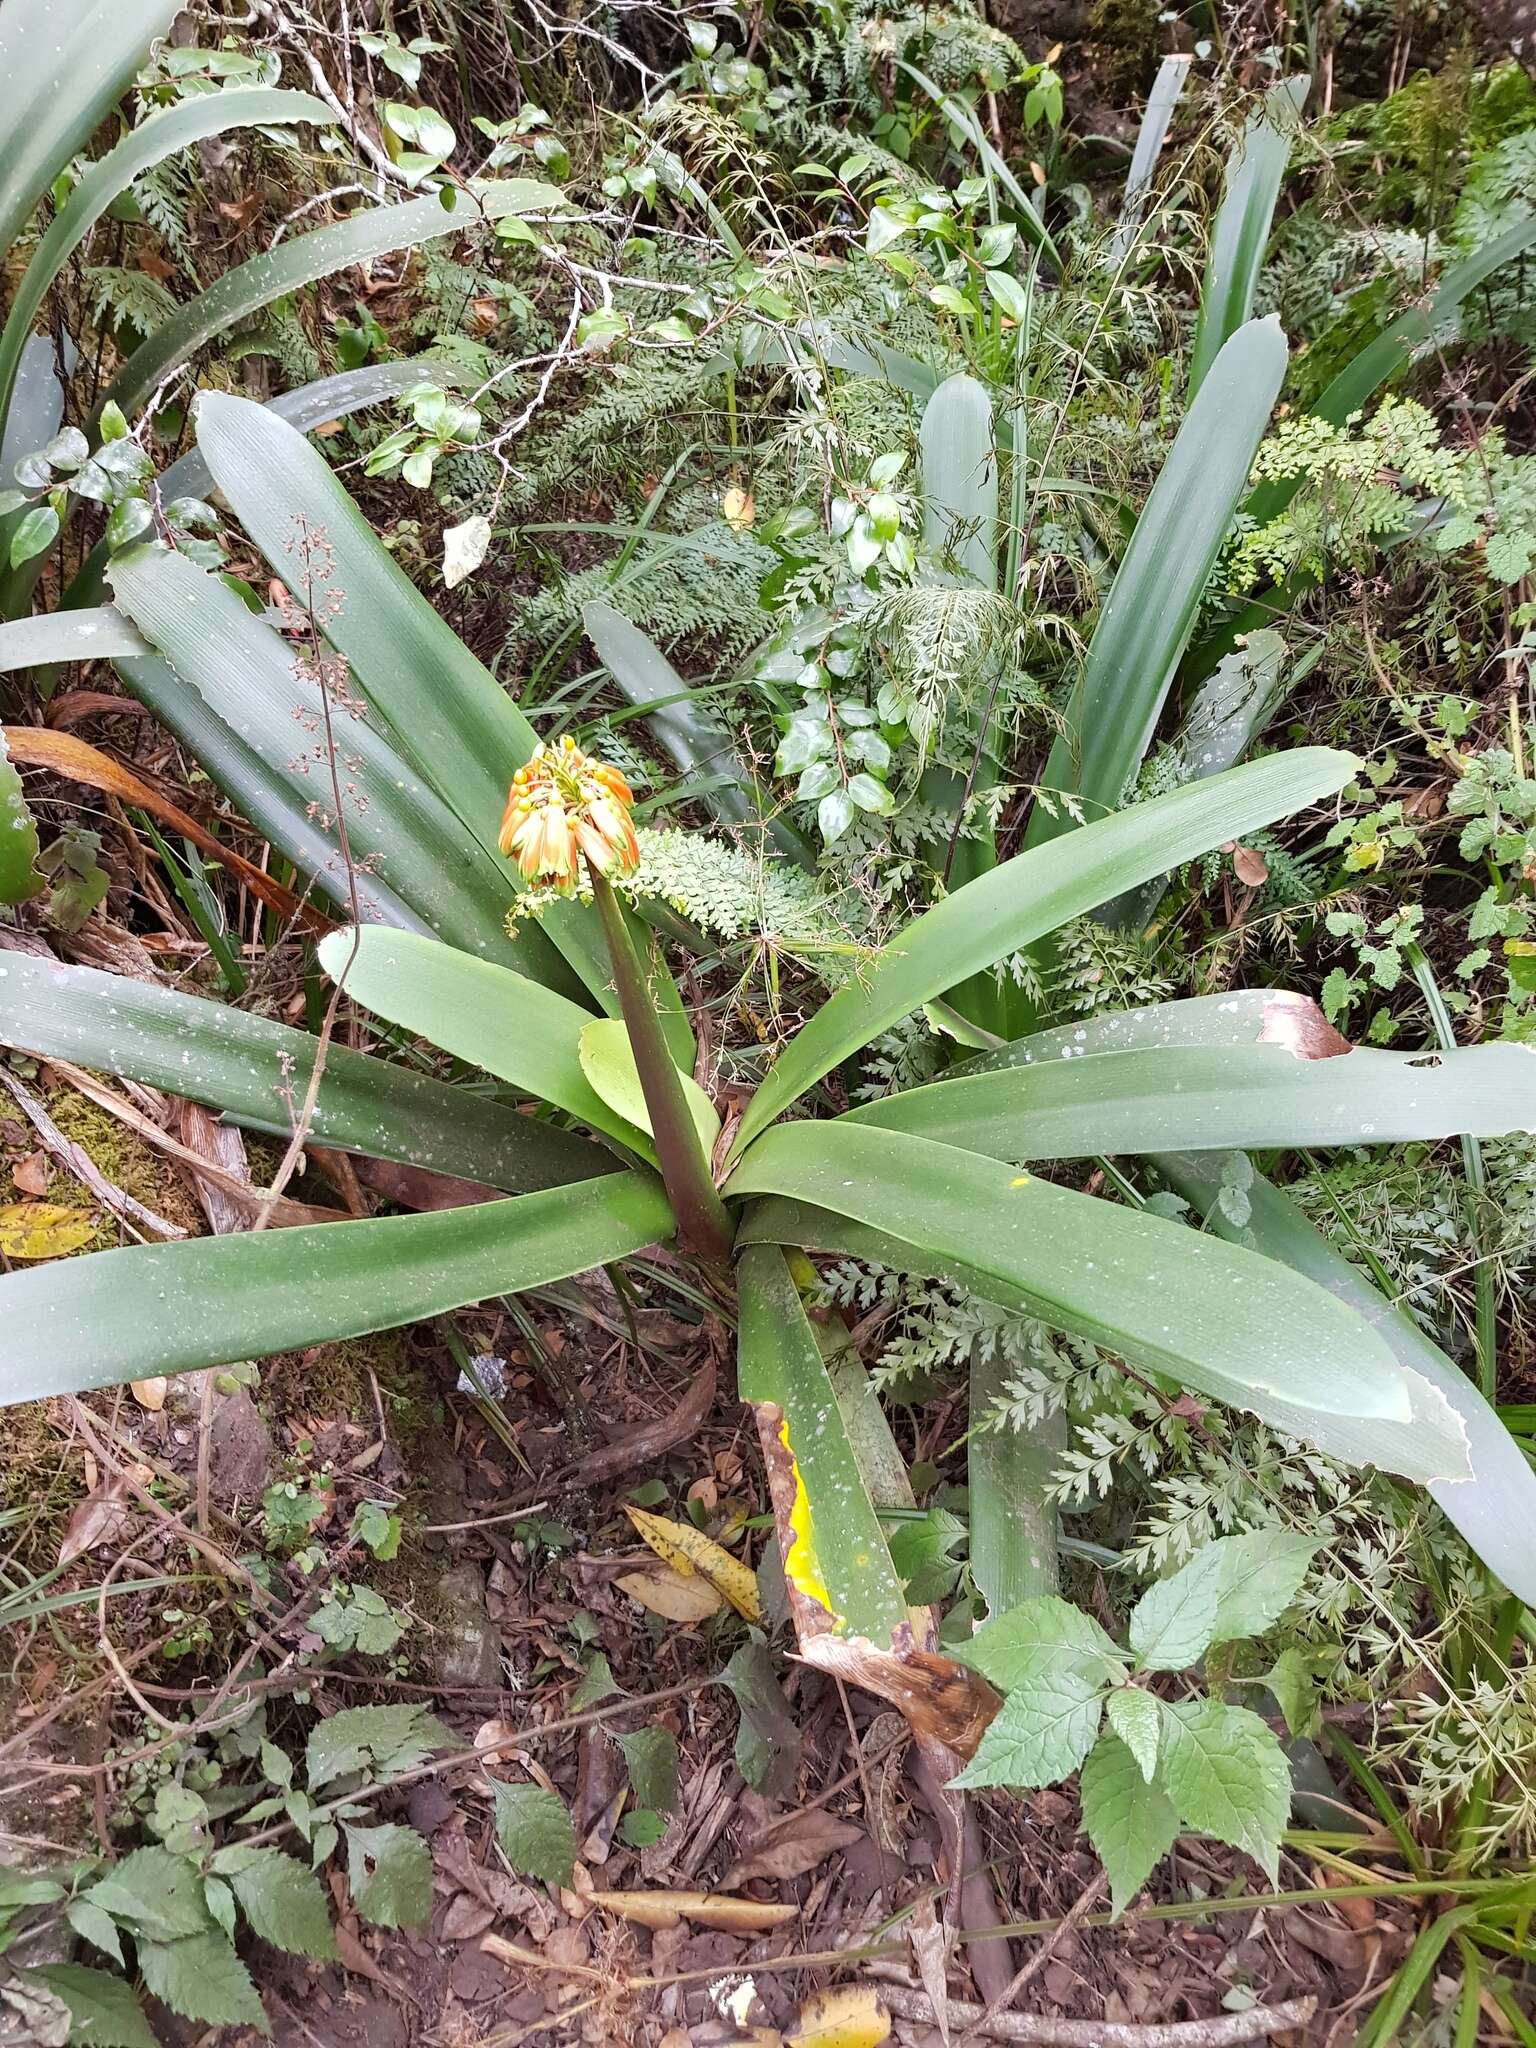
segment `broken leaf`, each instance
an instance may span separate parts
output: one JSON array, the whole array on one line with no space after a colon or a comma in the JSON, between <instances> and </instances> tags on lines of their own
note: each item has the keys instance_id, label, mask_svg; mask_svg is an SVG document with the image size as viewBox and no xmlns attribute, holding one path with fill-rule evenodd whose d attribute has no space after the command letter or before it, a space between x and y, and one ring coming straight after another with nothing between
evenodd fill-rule
<instances>
[{"instance_id":1,"label":"broken leaf","mask_svg":"<svg viewBox=\"0 0 1536 2048\"><path fill-rule=\"evenodd\" d=\"M22 1202L0 1205L0 1250L12 1259L45 1260L69 1255L82 1249L97 1235L98 1225L93 1213L79 1208L43 1202Z\"/></svg>"},{"instance_id":2,"label":"broken leaf","mask_svg":"<svg viewBox=\"0 0 1536 2048\"><path fill-rule=\"evenodd\" d=\"M792 2048L878 2048L890 2038L892 2027L890 2014L871 1987L849 1985L811 1994L802 2007L796 2028L785 2038Z\"/></svg>"},{"instance_id":3,"label":"broken leaf","mask_svg":"<svg viewBox=\"0 0 1536 2048\"><path fill-rule=\"evenodd\" d=\"M477 513L458 525L447 528L443 535L443 580L448 589L454 588L477 570L484 563L492 538L490 519Z\"/></svg>"},{"instance_id":4,"label":"broken leaf","mask_svg":"<svg viewBox=\"0 0 1536 2048\"><path fill-rule=\"evenodd\" d=\"M683 1576L695 1573L713 1587L745 1620L760 1621L761 1613L754 1574L716 1543L690 1524L671 1521L626 1504L625 1512L641 1537L666 1563Z\"/></svg>"},{"instance_id":5,"label":"broken leaf","mask_svg":"<svg viewBox=\"0 0 1536 2048\"><path fill-rule=\"evenodd\" d=\"M685 1920L721 1931L751 1933L767 1931L797 1917L800 1908L793 1904L782 1905L700 1892L657 1890L653 1891L593 1891L584 1895L592 1905L614 1912L638 1924L658 1929L675 1927Z\"/></svg>"},{"instance_id":6,"label":"broken leaf","mask_svg":"<svg viewBox=\"0 0 1536 2048\"><path fill-rule=\"evenodd\" d=\"M810 1872L835 1851L863 1838L864 1830L857 1825L840 1819L814 1807L790 1817L728 1868L723 1881L728 1886L739 1886L755 1879L785 1880Z\"/></svg>"}]
</instances>

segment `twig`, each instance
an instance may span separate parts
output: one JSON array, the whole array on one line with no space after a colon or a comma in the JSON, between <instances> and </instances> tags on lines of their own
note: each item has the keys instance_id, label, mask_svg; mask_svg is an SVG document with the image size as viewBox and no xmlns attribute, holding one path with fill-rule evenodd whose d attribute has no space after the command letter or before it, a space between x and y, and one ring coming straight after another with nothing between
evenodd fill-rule
<instances>
[{"instance_id":1,"label":"twig","mask_svg":"<svg viewBox=\"0 0 1536 2048\"><path fill-rule=\"evenodd\" d=\"M1256 2007L1203 2020L1157 2024L1140 2024L1074 2020L1007 2013L989 2014L978 2004L952 1999L946 2001L949 2025L1003 2041L1031 2044L1031 2048L1233 2048L1306 2025L1316 2008L1316 1998L1308 1996L1270 2007ZM935 2024L935 2008L927 1996L913 1988L881 1982L880 1998L897 2016ZM871 1974L884 1979L885 1969L879 1964L870 1965Z\"/></svg>"},{"instance_id":2,"label":"twig","mask_svg":"<svg viewBox=\"0 0 1536 2048\"><path fill-rule=\"evenodd\" d=\"M982 2032L999 2012L1013 2005L1019 1994L1045 1965L1067 1934L1079 1924L1101 1898L1108 1887L1108 1875L1102 1870L1082 1893L1052 1934L1022 1966L1002 1992L988 2002L980 2024Z\"/></svg>"}]
</instances>

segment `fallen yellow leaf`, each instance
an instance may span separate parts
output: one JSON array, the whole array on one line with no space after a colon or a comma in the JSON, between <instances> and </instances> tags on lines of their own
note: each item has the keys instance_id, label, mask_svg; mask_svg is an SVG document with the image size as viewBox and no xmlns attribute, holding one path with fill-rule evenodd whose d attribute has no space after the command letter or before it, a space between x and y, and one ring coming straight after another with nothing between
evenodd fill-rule
<instances>
[{"instance_id":1,"label":"fallen yellow leaf","mask_svg":"<svg viewBox=\"0 0 1536 2048\"><path fill-rule=\"evenodd\" d=\"M13 1259L43 1260L77 1253L97 1235L98 1225L95 1215L80 1208L42 1202L22 1202L0 1205L0 1250Z\"/></svg>"},{"instance_id":2,"label":"fallen yellow leaf","mask_svg":"<svg viewBox=\"0 0 1536 2048\"><path fill-rule=\"evenodd\" d=\"M892 2029L891 2016L872 1988L850 1985L812 1994L803 2004L795 2030L785 2038L792 2048L877 2048L889 2039Z\"/></svg>"},{"instance_id":3,"label":"fallen yellow leaf","mask_svg":"<svg viewBox=\"0 0 1536 2048\"><path fill-rule=\"evenodd\" d=\"M755 1623L762 1618L754 1574L720 1546L690 1524L675 1522L627 1505L625 1511L643 1541L674 1570L685 1576L695 1572L719 1593L744 1618Z\"/></svg>"},{"instance_id":4,"label":"fallen yellow leaf","mask_svg":"<svg viewBox=\"0 0 1536 2048\"><path fill-rule=\"evenodd\" d=\"M164 1409L168 1383L166 1376L155 1376L131 1381L130 1388L138 1405L147 1411L159 1412Z\"/></svg>"},{"instance_id":5,"label":"fallen yellow leaf","mask_svg":"<svg viewBox=\"0 0 1536 2048\"><path fill-rule=\"evenodd\" d=\"M755 519L755 503L751 492L738 487L732 487L723 494L721 501L722 515L733 531L740 532L748 530L753 526Z\"/></svg>"},{"instance_id":6,"label":"fallen yellow leaf","mask_svg":"<svg viewBox=\"0 0 1536 2048\"><path fill-rule=\"evenodd\" d=\"M717 1930L740 1932L763 1932L797 1918L800 1908L793 1904L776 1904L701 1892L658 1890L654 1891L593 1891L585 1894L590 1903L651 1928L672 1928L685 1919Z\"/></svg>"},{"instance_id":7,"label":"fallen yellow leaf","mask_svg":"<svg viewBox=\"0 0 1536 2048\"><path fill-rule=\"evenodd\" d=\"M693 1572L686 1575L664 1566L622 1575L615 1580L616 1586L648 1610L680 1624L695 1623L709 1618L725 1604L719 1590Z\"/></svg>"}]
</instances>

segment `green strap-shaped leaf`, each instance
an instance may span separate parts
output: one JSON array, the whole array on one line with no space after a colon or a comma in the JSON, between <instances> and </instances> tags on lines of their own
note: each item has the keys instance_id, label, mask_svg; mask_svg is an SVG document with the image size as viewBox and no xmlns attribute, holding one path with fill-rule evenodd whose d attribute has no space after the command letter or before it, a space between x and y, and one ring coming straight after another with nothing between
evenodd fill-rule
<instances>
[{"instance_id":1,"label":"green strap-shaped leaf","mask_svg":"<svg viewBox=\"0 0 1536 2048\"><path fill-rule=\"evenodd\" d=\"M774 1194L848 1218L912 1249L890 1262L913 1272L952 1274L980 1295L1024 1312L1316 1442L1332 1418L1408 1420L1410 1395L1389 1347L1357 1316L1323 1291L1259 1257L1171 1222L1064 1189L1004 1164L903 1134L798 1122L778 1128L755 1143L727 1187L727 1195ZM749 1217L742 1243L806 1217ZM1436 1454L1430 1472L1450 1469ZM813 1221L806 1242L821 1243Z\"/></svg>"},{"instance_id":2,"label":"green strap-shaped leaf","mask_svg":"<svg viewBox=\"0 0 1536 2048\"><path fill-rule=\"evenodd\" d=\"M456 1210L149 1245L48 1262L0 1280L9 1333L0 1374L0 1405L264 1356L387 1329L490 1297L546 1284L627 1255L671 1233L671 1216L658 1182L632 1173Z\"/></svg>"},{"instance_id":3,"label":"green strap-shaped leaf","mask_svg":"<svg viewBox=\"0 0 1536 2048\"><path fill-rule=\"evenodd\" d=\"M54 178L130 85L153 40L167 32L180 8L180 0L89 0L62 7L57 0L8 0L0 13L0 77L5 85L6 115L0 134L0 259Z\"/></svg>"},{"instance_id":4,"label":"green strap-shaped leaf","mask_svg":"<svg viewBox=\"0 0 1536 2048\"><path fill-rule=\"evenodd\" d=\"M1124 262L1137 235L1151 181L1193 60L1186 52L1163 57L1145 107L1126 180L1120 218L1107 250L1107 263L1114 268Z\"/></svg>"},{"instance_id":5,"label":"green strap-shaped leaf","mask_svg":"<svg viewBox=\"0 0 1536 2048\"><path fill-rule=\"evenodd\" d=\"M102 158L91 164L50 224L20 281L0 338L0 420L5 416L22 348L48 290L95 223L144 170L199 141L234 128L302 122L329 123L334 117L322 102L305 93L258 88L235 88L186 100L153 114Z\"/></svg>"},{"instance_id":6,"label":"green strap-shaped leaf","mask_svg":"<svg viewBox=\"0 0 1536 2048\"><path fill-rule=\"evenodd\" d=\"M1117 808L1142 759L1196 619L1203 592L1247 487L1249 472L1284 376L1288 350L1277 321L1268 319L1246 323L1225 342L1196 394L1142 513L1098 620L1063 732L1053 747L1041 782L1048 791L1064 791L1083 800L1090 817ZM1037 802L1025 842L1032 847L1072 830L1073 820L1058 803L1054 817Z\"/></svg>"},{"instance_id":7,"label":"green strap-shaped leaf","mask_svg":"<svg viewBox=\"0 0 1536 2048\"><path fill-rule=\"evenodd\" d=\"M334 810L325 709L314 683L299 672L302 651L254 616L221 579L162 549L132 548L114 558L111 574L115 598L184 683L197 690L240 742L312 809L329 853L315 875L335 901L347 901L347 874L329 813ZM498 866L368 721L332 692L328 717L354 867L365 867L444 940L526 968L542 980L558 973L559 964L538 927L525 924L515 941L503 929L511 892Z\"/></svg>"},{"instance_id":8,"label":"green strap-shaped leaf","mask_svg":"<svg viewBox=\"0 0 1536 2048\"><path fill-rule=\"evenodd\" d=\"M318 1041L305 1032L151 983L5 951L0 954L0 1044L47 1058L64 1059L203 1103L249 1128L288 1137L307 1093ZM416 1072L333 1044L328 1050L309 1125L316 1144L389 1159L517 1192L562 1185L619 1169L600 1150L562 1128Z\"/></svg>"},{"instance_id":9,"label":"green strap-shaped leaf","mask_svg":"<svg viewBox=\"0 0 1536 2048\"><path fill-rule=\"evenodd\" d=\"M0 731L0 904L13 905L30 899L45 886L36 864L39 852L39 839L35 821L26 799L19 773L10 761L3 735Z\"/></svg>"},{"instance_id":10,"label":"green strap-shaped leaf","mask_svg":"<svg viewBox=\"0 0 1536 2048\"><path fill-rule=\"evenodd\" d=\"M1204 274L1189 379L1190 397L1197 392L1223 344L1249 319L1269 237L1276 201L1311 80L1299 76L1271 87L1247 122L1228 162L1224 195L1213 224Z\"/></svg>"},{"instance_id":11,"label":"green strap-shaped leaf","mask_svg":"<svg viewBox=\"0 0 1536 2048\"><path fill-rule=\"evenodd\" d=\"M1283 1044L1249 1043L1095 1052L1086 1057L1061 1056L925 1086L862 1106L838 1121L900 1131L1007 1160L1062 1159L1171 1150L1369 1145L1463 1135L1494 1136L1536 1128L1536 1048L1492 1043L1434 1056L1358 1049L1327 1058L1300 1058Z\"/></svg>"},{"instance_id":12,"label":"green strap-shaped leaf","mask_svg":"<svg viewBox=\"0 0 1536 2048\"><path fill-rule=\"evenodd\" d=\"M210 471L272 567L304 603L306 571L293 546L299 524L325 536L336 597L326 624L327 637L348 662L351 676L423 779L458 819L510 896L521 884L515 868L498 850L497 835L511 777L532 751L538 736L504 690L401 571L321 454L271 408L210 392L198 400L198 443ZM529 934L539 952L556 945L597 1006L615 1013L612 974L595 915L588 904L554 902ZM694 1047L679 998L664 973L655 978L675 1058L691 1067Z\"/></svg>"},{"instance_id":13,"label":"green strap-shaped leaf","mask_svg":"<svg viewBox=\"0 0 1536 2048\"><path fill-rule=\"evenodd\" d=\"M1406 1314L1395 1307L1322 1236L1287 1195L1257 1174L1245 1188L1249 1213L1241 1235L1258 1252L1296 1271L1347 1304L1385 1341L1412 1384L1417 1380L1455 1415L1465 1433L1470 1473L1460 1480L1426 1479L1432 1497L1491 1571L1523 1602L1536 1604L1536 1549L1530 1538L1536 1523L1536 1475L1513 1436L1477 1388ZM1195 1206L1217 1233L1237 1235L1237 1228L1216 1203L1231 1154L1210 1153L1160 1156L1154 1163L1171 1185ZM1372 1447L1363 1453L1389 1470L1403 1470L1418 1441L1417 1422L1371 1424ZM1428 1411L1430 1402L1416 1395L1416 1410Z\"/></svg>"},{"instance_id":14,"label":"green strap-shaped leaf","mask_svg":"<svg viewBox=\"0 0 1536 2048\"><path fill-rule=\"evenodd\" d=\"M741 1149L829 1070L894 1023L971 976L1129 888L1342 788L1353 771L1352 757L1326 749L1299 749L1219 775L1087 826L1072 836L1027 851L968 884L909 924L891 940L874 965L836 992L784 1050L745 1112L735 1150Z\"/></svg>"},{"instance_id":15,"label":"green strap-shaped leaf","mask_svg":"<svg viewBox=\"0 0 1536 2048\"><path fill-rule=\"evenodd\" d=\"M652 1156L647 1140L595 1090L583 1068L580 1052L582 1028L593 1020L579 1005L507 968L421 936L378 926L329 934L319 947L321 964L361 1006L542 1101L549 1102L645 1156Z\"/></svg>"},{"instance_id":16,"label":"green strap-shaped leaf","mask_svg":"<svg viewBox=\"0 0 1536 2048\"><path fill-rule=\"evenodd\" d=\"M268 305L325 276L434 239L504 217L557 212L565 203L558 189L537 179L506 179L474 189L454 188L455 204L450 212L435 193L419 200L369 209L345 220L295 237L225 273L214 285L181 307L130 358L104 396L130 414L146 402L164 378L214 337Z\"/></svg>"},{"instance_id":17,"label":"green strap-shaped leaf","mask_svg":"<svg viewBox=\"0 0 1536 2048\"><path fill-rule=\"evenodd\" d=\"M763 1243L748 1250L737 1266L740 1309L738 1384L742 1398L758 1406L768 1404L781 1411L781 1438L794 1461L798 1490L785 1571L800 1588L830 1610L839 1628L888 1649L908 1620L904 1594L856 1459L822 1356L780 1249Z\"/></svg>"},{"instance_id":18,"label":"green strap-shaped leaf","mask_svg":"<svg viewBox=\"0 0 1536 2048\"><path fill-rule=\"evenodd\" d=\"M153 651L129 619L110 605L88 609L38 615L0 624L0 673L8 673L45 664L147 656Z\"/></svg>"},{"instance_id":19,"label":"green strap-shaped leaf","mask_svg":"<svg viewBox=\"0 0 1536 2048\"><path fill-rule=\"evenodd\" d=\"M998 464L991 401L983 385L963 372L944 380L925 405L920 426L921 480L924 508L924 544L935 553L952 557L965 574L987 591L997 589Z\"/></svg>"}]
</instances>

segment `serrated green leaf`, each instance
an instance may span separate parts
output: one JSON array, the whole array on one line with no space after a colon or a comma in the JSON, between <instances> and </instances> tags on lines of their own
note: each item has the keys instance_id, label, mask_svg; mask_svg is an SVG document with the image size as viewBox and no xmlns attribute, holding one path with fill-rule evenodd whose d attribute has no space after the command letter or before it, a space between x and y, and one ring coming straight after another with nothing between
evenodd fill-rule
<instances>
[{"instance_id":1,"label":"serrated green leaf","mask_svg":"<svg viewBox=\"0 0 1536 2048\"><path fill-rule=\"evenodd\" d=\"M1216 1620L1221 1562L1214 1544L1198 1552L1180 1571L1152 1586L1141 1598L1131 1616L1128 1633L1130 1646L1137 1654L1140 1668L1152 1670L1185 1670L1202 1655L1212 1640Z\"/></svg>"},{"instance_id":2,"label":"serrated green leaf","mask_svg":"<svg viewBox=\"0 0 1536 2048\"><path fill-rule=\"evenodd\" d=\"M1099 1731L1103 1705L1102 1684L1084 1673L1081 1667L1066 1662L1038 1670L1009 1693L965 1770L949 1782L957 1789L1003 1785L1019 1788L1035 1788L1055 1784L1077 1769L1093 1745Z\"/></svg>"},{"instance_id":3,"label":"serrated green leaf","mask_svg":"<svg viewBox=\"0 0 1536 2048\"><path fill-rule=\"evenodd\" d=\"M335 1943L325 1895L316 1877L297 1859L274 1848L237 1846L215 1858L214 1870L227 1877L251 1927L260 1938L284 1950L324 1960L335 1956Z\"/></svg>"},{"instance_id":4,"label":"serrated green leaf","mask_svg":"<svg viewBox=\"0 0 1536 2048\"><path fill-rule=\"evenodd\" d=\"M1289 1732L1293 1737L1308 1733L1316 1714L1316 1694L1314 1686L1312 1661L1305 1652L1293 1646L1282 1652L1262 1679L1279 1706Z\"/></svg>"},{"instance_id":5,"label":"serrated green leaf","mask_svg":"<svg viewBox=\"0 0 1536 2048\"><path fill-rule=\"evenodd\" d=\"M64 1897L65 1887L53 1879L0 1868L0 1913L8 1913L23 1906L53 1903Z\"/></svg>"},{"instance_id":6,"label":"serrated green leaf","mask_svg":"<svg viewBox=\"0 0 1536 2048\"><path fill-rule=\"evenodd\" d=\"M81 1938L108 1955L121 1966L124 1961L117 1925L107 1912L88 1898L81 1897L70 1901L64 1910L68 1923Z\"/></svg>"},{"instance_id":7,"label":"serrated green leaf","mask_svg":"<svg viewBox=\"0 0 1536 2048\"><path fill-rule=\"evenodd\" d=\"M651 1846L662 1839L666 1832L666 1822L660 1813L644 1808L636 1808L625 1814L620 1823L618 1834L629 1846L639 1848Z\"/></svg>"},{"instance_id":8,"label":"serrated green leaf","mask_svg":"<svg viewBox=\"0 0 1536 2048\"><path fill-rule=\"evenodd\" d=\"M193 1863L160 1847L145 1847L131 1853L82 1895L139 1938L166 1942L203 1933L210 1926L199 1874Z\"/></svg>"},{"instance_id":9,"label":"serrated green leaf","mask_svg":"<svg viewBox=\"0 0 1536 2048\"><path fill-rule=\"evenodd\" d=\"M413 1927L425 1924L431 1912L432 1860L425 1840L412 1828L392 1823L370 1828L344 1824L347 1847L348 1883L354 1905L365 1920L387 1927Z\"/></svg>"},{"instance_id":10,"label":"serrated green leaf","mask_svg":"<svg viewBox=\"0 0 1536 2048\"><path fill-rule=\"evenodd\" d=\"M252 1979L227 1939L220 1932L210 1931L170 1942L142 1942L137 1945L138 1961L146 1988L179 2016L221 2026L246 2025L266 2037L271 2031Z\"/></svg>"},{"instance_id":11,"label":"serrated green leaf","mask_svg":"<svg viewBox=\"0 0 1536 2048\"><path fill-rule=\"evenodd\" d=\"M671 1730L661 1726L653 1726L617 1736L635 1798L640 1806L662 1812L672 1811L676 1805L678 1773L678 1743Z\"/></svg>"},{"instance_id":12,"label":"serrated green leaf","mask_svg":"<svg viewBox=\"0 0 1536 2048\"><path fill-rule=\"evenodd\" d=\"M513 1785L492 1779L498 1845L515 1871L551 1884L568 1884L574 1863L576 1848L574 1828L565 1804L554 1794L534 1785Z\"/></svg>"},{"instance_id":13,"label":"serrated green leaf","mask_svg":"<svg viewBox=\"0 0 1536 2048\"><path fill-rule=\"evenodd\" d=\"M607 1658L601 1651L593 1651L586 1660L582 1676L573 1690L567 1704L567 1711L574 1714L585 1710L622 1691L614 1677Z\"/></svg>"},{"instance_id":14,"label":"serrated green leaf","mask_svg":"<svg viewBox=\"0 0 1536 2048\"><path fill-rule=\"evenodd\" d=\"M1248 1710L1208 1699L1162 1704L1161 1778L1183 1822L1254 1857L1274 1884L1278 1879L1279 1845L1291 1805L1291 1775L1283 1750L1265 1722Z\"/></svg>"},{"instance_id":15,"label":"serrated green leaf","mask_svg":"<svg viewBox=\"0 0 1536 2048\"><path fill-rule=\"evenodd\" d=\"M65 2004L71 2015L70 2043L81 2048L158 2048L131 1987L123 1980L96 1969L74 1964L40 1966L25 1973L29 1979L39 1981Z\"/></svg>"},{"instance_id":16,"label":"serrated green leaf","mask_svg":"<svg viewBox=\"0 0 1536 2048\"><path fill-rule=\"evenodd\" d=\"M1160 1709L1155 1697L1140 1688L1131 1686L1118 1688L1109 1694L1107 1704L1109 1723L1115 1734L1134 1757L1144 1778L1150 1782L1155 1771L1160 1735Z\"/></svg>"},{"instance_id":17,"label":"serrated green leaf","mask_svg":"<svg viewBox=\"0 0 1536 2048\"><path fill-rule=\"evenodd\" d=\"M1151 1871L1172 1846L1179 1829L1179 1815L1159 1784L1148 1781L1131 1749L1114 1732L1104 1732L1081 1769L1080 1794L1085 1830L1110 1879L1113 1912L1117 1917L1133 1901Z\"/></svg>"},{"instance_id":18,"label":"serrated green leaf","mask_svg":"<svg viewBox=\"0 0 1536 2048\"><path fill-rule=\"evenodd\" d=\"M322 1722L311 1732L306 1749L306 1769L310 1790L317 1790L371 1763L381 1774L397 1774L425 1760L434 1750L453 1746L453 1737L429 1711L416 1705L346 1709Z\"/></svg>"},{"instance_id":19,"label":"serrated green leaf","mask_svg":"<svg viewBox=\"0 0 1536 2048\"><path fill-rule=\"evenodd\" d=\"M1097 1622L1083 1610L1052 1594L1028 1600L983 1625L969 1641L955 1646L953 1654L1005 1692L1034 1681L1051 1670L1069 1666L1099 1688L1122 1682L1127 1674L1121 1651Z\"/></svg>"},{"instance_id":20,"label":"serrated green leaf","mask_svg":"<svg viewBox=\"0 0 1536 2048\"><path fill-rule=\"evenodd\" d=\"M1211 1641L1217 1643L1261 1634L1281 1616L1298 1590L1321 1543L1307 1537L1277 1529L1264 1529L1215 1541L1202 1555L1214 1552L1218 1554L1217 1608Z\"/></svg>"}]
</instances>

